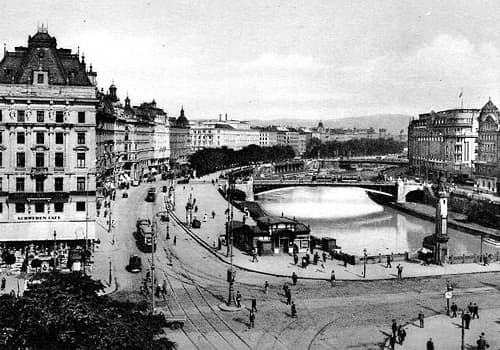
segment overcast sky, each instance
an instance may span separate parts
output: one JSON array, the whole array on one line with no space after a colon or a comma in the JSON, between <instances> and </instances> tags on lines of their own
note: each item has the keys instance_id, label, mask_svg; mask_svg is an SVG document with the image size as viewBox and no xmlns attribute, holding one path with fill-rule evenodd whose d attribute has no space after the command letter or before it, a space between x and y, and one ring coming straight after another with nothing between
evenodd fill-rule
<instances>
[{"instance_id":1,"label":"overcast sky","mask_svg":"<svg viewBox=\"0 0 500 350\"><path fill-rule=\"evenodd\" d=\"M321 1L270 1L215 0L195 1L154 0L148 1L133 0L95 1L2 0L0 39L7 44L8 50L27 43L27 36L36 33L38 22L49 23L49 33L57 38L59 46L76 50L77 45L98 73L99 87L108 88L114 78L122 100L128 91L134 105L153 98L171 115L176 116L183 104L188 118L213 117L224 112L237 119L257 119L291 118L317 120L385 113L415 114L436 110L458 107L460 90L464 88L464 107L480 108L490 97L500 104L500 2L494 1L401 1L341 1L337 0Z\"/></svg>"}]
</instances>

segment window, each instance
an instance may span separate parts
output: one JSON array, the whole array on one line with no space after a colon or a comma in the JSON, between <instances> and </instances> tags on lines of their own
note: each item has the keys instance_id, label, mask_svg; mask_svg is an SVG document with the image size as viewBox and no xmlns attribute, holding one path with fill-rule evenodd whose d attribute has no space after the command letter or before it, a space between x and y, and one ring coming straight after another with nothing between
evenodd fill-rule
<instances>
[{"instance_id":1,"label":"window","mask_svg":"<svg viewBox=\"0 0 500 350\"><path fill-rule=\"evenodd\" d=\"M0 167L2 167L3 161L3 154L4 153L0 152Z\"/></svg>"},{"instance_id":2,"label":"window","mask_svg":"<svg viewBox=\"0 0 500 350\"><path fill-rule=\"evenodd\" d=\"M64 115L63 111L56 111L56 123L63 123L64 121Z\"/></svg>"},{"instance_id":3,"label":"window","mask_svg":"<svg viewBox=\"0 0 500 350\"><path fill-rule=\"evenodd\" d=\"M56 191L63 191L63 178L61 177L57 177L55 178L54 189Z\"/></svg>"},{"instance_id":4,"label":"window","mask_svg":"<svg viewBox=\"0 0 500 350\"><path fill-rule=\"evenodd\" d=\"M25 153L23 152L19 152L17 153L16 166L19 168L24 168L25 166Z\"/></svg>"},{"instance_id":5,"label":"window","mask_svg":"<svg viewBox=\"0 0 500 350\"><path fill-rule=\"evenodd\" d=\"M36 155L36 167L44 167L44 153L40 152L37 152Z\"/></svg>"},{"instance_id":6,"label":"window","mask_svg":"<svg viewBox=\"0 0 500 350\"><path fill-rule=\"evenodd\" d=\"M85 144L85 133L81 132L77 133L77 144Z\"/></svg>"},{"instance_id":7,"label":"window","mask_svg":"<svg viewBox=\"0 0 500 350\"><path fill-rule=\"evenodd\" d=\"M64 167L64 157L62 152L56 152L55 155L55 167L61 168Z\"/></svg>"},{"instance_id":8,"label":"window","mask_svg":"<svg viewBox=\"0 0 500 350\"><path fill-rule=\"evenodd\" d=\"M54 211L57 212L63 212L64 203L61 203L57 202L55 203L54 204Z\"/></svg>"},{"instance_id":9,"label":"window","mask_svg":"<svg viewBox=\"0 0 500 350\"><path fill-rule=\"evenodd\" d=\"M85 191L85 177L77 177L77 191Z\"/></svg>"},{"instance_id":10,"label":"window","mask_svg":"<svg viewBox=\"0 0 500 350\"><path fill-rule=\"evenodd\" d=\"M24 213L25 211L25 204L23 203L16 203L15 208L16 213Z\"/></svg>"},{"instance_id":11,"label":"window","mask_svg":"<svg viewBox=\"0 0 500 350\"><path fill-rule=\"evenodd\" d=\"M3 136L2 138L3 135L1 131L0 134L0 144L4 142L2 142L3 140Z\"/></svg>"},{"instance_id":12,"label":"window","mask_svg":"<svg viewBox=\"0 0 500 350\"><path fill-rule=\"evenodd\" d=\"M38 192L44 192L44 179L42 178L37 178L35 184L35 191Z\"/></svg>"},{"instance_id":13,"label":"window","mask_svg":"<svg viewBox=\"0 0 500 350\"><path fill-rule=\"evenodd\" d=\"M3 213L3 203L0 202L0 213Z\"/></svg>"},{"instance_id":14,"label":"window","mask_svg":"<svg viewBox=\"0 0 500 350\"><path fill-rule=\"evenodd\" d=\"M25 111L23 110L19 110L17 114L17 121L20 122L24 122L25 120Z\"/></svg>"},{"instance_id":15,"label":"window","mask_svg":"<svg viewBox=\"0 0 500 350\"><path fill-rule=\"evenodd\" d=\"M44 111L37 111L37 122L42 122L43 124L44 120Z\"/></svg>"},{"instance_id":16,"label":"window","mask_svg":"<svg viewBox=\"0 0 500 350\"><path fill-rule=\"evenodd\" d=\"M25 144L25 132L17 132L17 144Z\"/></svg>"},{"instance_id":17,"label":"window","mask_svg":"<svg viewBox=\"0 0 500 350\"><path fill-rule=\"evenodd\" d=\"M2 121L2 110L0 110L0 121Z\"/></svg>"},{"instance_id":18,"label":"window","mask_svg":"<svg viewBox=\"0 0 500 350\"><path fill-rule=\"evenodd\" d=\"M76 202L76 211L83 211L87 210L85 208L85 202Z\"/></svg>"},{"instance_id":19,"label":"window","mask_svg":"<svg viewBox=\"0 0 500 350\"><path fill-rule=\"evenodd\" d=\"M44 82L44 74L37 74L37 83L39 84L43 84Z\"/></svg>"},{"instance_id":20,"label":"window","mask_svg":"<svg viewBox=\"0 0 500 350\"><path fill-rule=\"evenodd\" d=\"M77 167L85 167L85 153L81 152L77 153Z\"/></svg>"},{"instance_id":21,"label":"window","mask_svg":"<svg viewBox=\"0 0 500 350\"><path fill-rule=\"evenodd\" d=\"M55 135L55 143L58 144L63 144L64 142L64 133L62 132L56 132Z\"/></svg>"},{"instance_id":22,"label":"window","mask_svg":"<svg viewBox=\"0 0 500 350\"><path fill-rule=\"evenodd\" d=\"M16 178L16 192L24 192L25 190L25 179L23 178Z\"/></svg>"},{"instance_id":23,"label":"window","mask_svg":"<svg viewBox=\"0 0 500 350\"><path fill-rule=\"evenodd\" d=\"M0 192L2 192L2 178L0 178Z\"/></svg>"},{"instance_id":24,"label":"window","mask_svg":"<svg viewBox=\"0 0 500 350\"><path fill-rule=\"evenodd\" d=\"M85 123L85 112L78 112L78 123Z\"/></svg>"},{"instance_id":25,"label":"window","mask_svg":"<svg viewBox=\"0 0 500 350\"><path fill-rule=\"evenodd\" d=\"M44 144L44 133L42 132L37 132L36 135L36 143L39 144Z\"/></svg>"}]
</instances>

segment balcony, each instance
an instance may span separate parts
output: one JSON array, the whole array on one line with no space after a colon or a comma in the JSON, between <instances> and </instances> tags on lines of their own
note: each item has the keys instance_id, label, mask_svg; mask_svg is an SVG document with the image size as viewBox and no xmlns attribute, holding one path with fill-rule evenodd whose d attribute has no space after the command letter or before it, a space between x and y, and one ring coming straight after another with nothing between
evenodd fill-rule
<instances>
[{"instance_id":1,"label":"balcony","mask_svg":"<svg viewBox=\"0 0 500 350\"><path fill-rule=\"evenodd\" d=\"M48 168L46 167L34 167L32 168L31 169L31 177L46 177L48 174Z\"/></svg>"}]
</instances>

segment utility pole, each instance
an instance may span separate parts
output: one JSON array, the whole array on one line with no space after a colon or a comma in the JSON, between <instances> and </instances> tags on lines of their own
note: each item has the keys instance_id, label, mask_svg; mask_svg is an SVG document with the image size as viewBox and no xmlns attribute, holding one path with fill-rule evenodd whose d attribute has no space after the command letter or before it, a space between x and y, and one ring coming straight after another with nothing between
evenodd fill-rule
<instances>
[{"instance_id":1,"label":"utility pole","mask_svg":"<svg viewBox=\"0 0 500 350\"><path fill-rule=\"evenodd\" d=\"M54 240L54 264L53 268L54 272L56 268L56 261L57 257L56 248L57 250L56 241L56 231L55 229L53 234Z\"/></svg>"},{"instance_id":2,"label":"utility pole","mask_svg":"<svg viewBox=\"0 0 500 350\"><path fill-rule=\"evenodd\" d=\"M229 221L228 224L228 234L229 232L228 242L230 261L230 268L228 271L228 278L229 286L228 299L227 306L234 306L235 302L234 297L234 290L235 272L233 268L233 238L232 225L234 212L232 203L230 201L230 196L228 196L229 201L230 205L230 211L228 214ZM230 182L229 182L230 190L232 185Z\"/></svg>"},{"instance_id":3,"label":"utility pole","mask_svg":"<svg viewBox=\"0 0 500 350\"><path fill-rule=\"evenodd\" d=\"M366 278L366 265L367 255L367 251L365 247L363 251L364 255L364 267L363 278Z\"/></svg>"},{"instance_id":4,"label":"utility pole","mask_svg":"<svg viewBox=\"0 0 500 350\"><path fill-rule=\"evenodd\" d=\"M464 329L465 331L464 322L464 310L462 310L461 321L461 350L465 350L464 345Z\"/></svg>"},{"instance_id":5,"label":"utility pole","mask_svg":"<svg viewBox=\"0 0 500 350\"><path fill-rule=\"evenodd\" d=\"M157 224L156 215L153 219L152 234L152 246L151 259L152 257L151 264L151 284L152 288L151 292L152 300L152 314L154 314L155 306L155 299L154 301L155 293L155 273L154 275L155 267L154 256L156 241L155 243L156 235L156 226Z\"/></svg>"}]
</instances>

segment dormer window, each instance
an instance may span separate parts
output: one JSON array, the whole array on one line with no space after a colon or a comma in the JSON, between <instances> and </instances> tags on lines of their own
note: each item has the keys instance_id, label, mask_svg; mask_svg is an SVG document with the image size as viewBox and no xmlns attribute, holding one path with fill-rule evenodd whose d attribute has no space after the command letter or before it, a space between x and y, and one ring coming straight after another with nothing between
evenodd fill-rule
<instances>
[{"instance_id":1,"label":"dormer window","mask_svg":"<svg viewBox=\"0 0 500 350\"><path fill-rule=\"evenodd\" d=\"M40 70L38 70L33 72L34 75L33 78L34 85L47 85L48 83L48 72Z\"/></svg>"}]
</instances>

